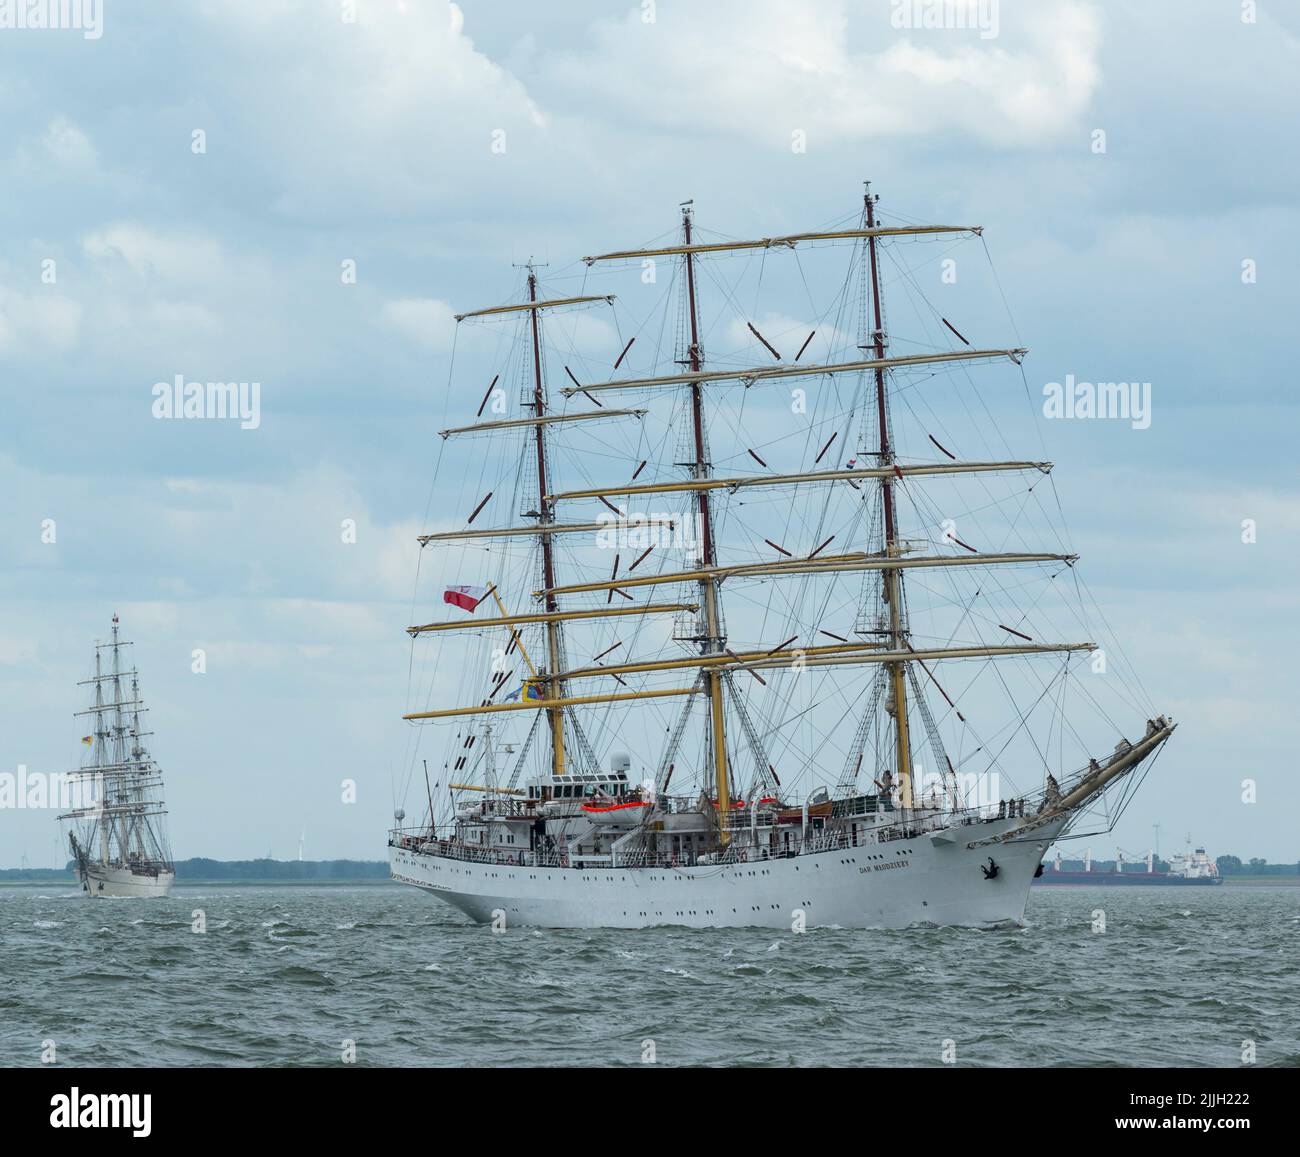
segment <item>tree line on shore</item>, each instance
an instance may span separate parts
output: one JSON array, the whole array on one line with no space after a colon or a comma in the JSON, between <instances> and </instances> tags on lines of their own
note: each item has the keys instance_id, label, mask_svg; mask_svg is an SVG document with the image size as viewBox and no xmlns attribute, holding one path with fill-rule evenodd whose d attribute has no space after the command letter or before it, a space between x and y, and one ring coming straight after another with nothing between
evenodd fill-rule
<instances>
[{"instance_id":1,"label":"tree line on shore","mask_svg":"<svg viewBox=\"0 0 1300 1157\"><path fill-rule=\"evenodd\" d=\"M196 880L250 881L324 881L382 879L388 877L388 864L384 861L329 860L323 861L281 861L270 859L223 861L207 858L193 858L175 862L177 881ZM13 868L0 870L0 881L37 880L59 881L76 877L75 861L69 861L64 869Z\"/></svg>"}]
</instances>

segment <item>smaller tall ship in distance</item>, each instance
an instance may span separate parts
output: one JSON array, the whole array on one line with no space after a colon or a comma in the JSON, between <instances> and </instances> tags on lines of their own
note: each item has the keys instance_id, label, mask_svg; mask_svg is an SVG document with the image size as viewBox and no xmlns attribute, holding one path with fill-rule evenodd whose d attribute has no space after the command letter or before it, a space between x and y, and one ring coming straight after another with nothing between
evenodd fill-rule
<instances>
[{"instance_id":1,"label":"smaller tall ship in distance","mask_svg":"<svg viewBox=\"0 0 1300 1157\"><path fill-rule=\"evenodd\" d=\"M1099 870L1093 866L1090 850L1085 851L1082 870L1064 868L1059 850L1052 864L1043 864L1041 873L1033 882L1037 885L1132 886L1137 885L1215 886L1224 883L1216 862L1209 857L1204 846L1192 849L1189 835L1186 852L1173 855L1168 862L1168 870L1156 869L1157 856L1152 849L1135 862L1128 862L1122 849L1118 849L1115 864L1109 868Z\"/></svg>"},{"instance_id":2,"label":"smaller tall ship in distance","mask_svg":"<svg viewBox=\"0 0 1300 1157\"><path fill-rule=\"evenodd\" d=\"M58 817L70 825L69 840L83 890L92 897L166 897L175 879L174 864L167 840L161 770L146 748L143 740L152 733L141 730L141 717L147 710L140 696L138 674L134 666L124 670L121 650L134 644L120 639L119 617L113 614L111 643L96 644L93 676L78 685L93 687L91 707L76 714L94 720L90 732L80 740L87 750L84 764L70 777L81 790L77 802L84 804Z\"/></svg>"}]
</instances>

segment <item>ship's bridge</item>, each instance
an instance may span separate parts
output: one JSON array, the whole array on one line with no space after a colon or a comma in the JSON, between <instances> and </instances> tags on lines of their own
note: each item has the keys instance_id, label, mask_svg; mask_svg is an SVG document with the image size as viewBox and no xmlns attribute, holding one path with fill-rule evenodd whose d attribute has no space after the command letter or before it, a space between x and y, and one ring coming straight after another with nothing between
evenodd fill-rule
<instances>
[{"instance_id":1,"label":"ship's bridge","mask_svg":"<svg viewBox=\"0 0 1300 1157\"><path fill-rule=\"evenodd\" d=\"M603 773L593 773L550 775L527 781L527 799L541 799L543 788L549 788L548 799L581 799L594 796L598 790L610 796L617 796L628 792L630 785L626 771L611 771Z\"/></svg>"}]
</instances>

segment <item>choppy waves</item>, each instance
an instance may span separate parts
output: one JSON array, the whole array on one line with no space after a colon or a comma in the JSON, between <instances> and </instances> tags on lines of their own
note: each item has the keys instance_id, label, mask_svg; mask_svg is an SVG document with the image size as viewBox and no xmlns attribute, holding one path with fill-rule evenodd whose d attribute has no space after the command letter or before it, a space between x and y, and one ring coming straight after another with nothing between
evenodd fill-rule
<instances>
[{"instance_id":1,"label":"choppy waves","mask_svg":"<svg viewBox=\"0 0 1300 1157\"><path fill-rule=\"evenodd\" d=\"M691 931L666 927L635 932L518 930L498 934L470 923L428 896L400 887L207 888L155 900L108 904L20 887L0 889L0 1064L38 1065L46 1039L66 1065L641 1065L933 1065L950 1055L966 1065L1238 1065L1253 1041L1256 1064L1300 1065L1300 952L1300 888L1213 889L1191 896L1164 890L1033 892L1027 927L988 930L922 927L896 933L819 929L783 936L767 930ZM207 931L195 933L195 909L201 909ZM1098 907L1105 912L1105 931L1094 931Z\"/></svg>"}]
</instances>

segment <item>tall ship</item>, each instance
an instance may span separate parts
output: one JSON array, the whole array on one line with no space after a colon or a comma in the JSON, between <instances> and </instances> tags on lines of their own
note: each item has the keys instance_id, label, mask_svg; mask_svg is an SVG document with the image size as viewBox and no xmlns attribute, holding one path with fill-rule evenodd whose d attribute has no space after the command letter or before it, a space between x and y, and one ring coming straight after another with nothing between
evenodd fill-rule
<instances>
[{"instance_id":1,"label":"tall ship","mask_svg":"<svg viewBox=\"0 0 1300 1157\"><path fill-rule=\"evenodd\" d=\"M1034 880L1034 885L1049 886L1077 885L1086 886L1144 886L1161 885L1184 886L1215 886L1223 884L1216 862L1210 858L1204 847L1192 848L1189 836L1186 851L1172 855L1165 870L1156 867L1157 856L1152 849L1136 862L1126 861L1124 850L1118 850L1115 862L1109 869L1100 870L1093 865L1090 849L1085 851L1082 870L1065 868L1059 850L1052 864L1044 863L1042 872Z\"/></svg>"},{"instance_id":2,"label":"tall ship","mask_svg":"<svg viewBox=\"0 0 1300 1157\"><path fill-rule=\"evenodd\" d=\"M166 833L162 773L143 741L153 733L142 730L141 717L148 711L140 695L138 672L133 664L124 667L122 650L134 645L120 638L119 616L112 615L111 642L95 644L94 675L78 685L91 687L92 706L76 714L91 719L90 733L80 740L86 750L81 767L70 775L78 806L58 818L69 825L68 838L83 891L91 897L162 897L168 895L176 875Z\"/></svg>"},{"instance_id":3,"label":"tall ship","mask_svg":"<svg viewBox=\"0 0 1300 1157\"><path fill-rule=\"evenodd\" d=\"M986 254L982 228L883 218L869 184L858 210L816 230L743 239L702 232L688 201L673 232L640 248L608 251L559 270L523 266L515 301L459 314L434 481L441 513L423 536L415 605L441 604L441 615L411 626L410 743L388 845L391 877L435 895L479 922L556 927L893 927L1019 923L1042 855L1058 839L1107 831L1176 725L1149 703L1105 625L1077 570L1048 462L1009 449L996 392L1028 393L1021 346L973 343L966 313L928 301L925 284L950 287L949 254L965 243L964 271ZM987 329L997 275L964 309ZM484 364L476 385L456 365L461 343ZM904 301L893 323L885 303L886 284Z\"/></svg>"}]
</instances>

